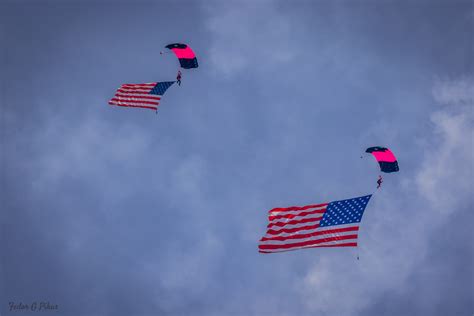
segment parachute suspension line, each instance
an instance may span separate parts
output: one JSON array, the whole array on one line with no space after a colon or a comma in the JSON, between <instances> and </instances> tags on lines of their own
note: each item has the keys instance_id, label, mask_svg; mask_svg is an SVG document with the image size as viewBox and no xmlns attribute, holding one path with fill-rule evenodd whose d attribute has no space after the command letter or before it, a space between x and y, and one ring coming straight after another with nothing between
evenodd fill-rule
<instances>
[{"instance_id":1,"label":"parachute suspension line","mask_svg":"<svg viewBox=\"0 0 474 316\"><path fill-rule=\"evenodd\" d=\"M360 251L360 246L358 241L358 244L356 248L356 255L358 261L360 257L360 255L359 257ZM373 197L377 191L377 189L376 189L372 192L370 200L371 199L372 201ZM360 221L359 224L359 232L361 231L362 223L362 221ZM365 212L364 210L364 214L365 216Z\"/></svg>"},{"instance_id":2,"label":"parachute suspension line","mask_svg":"<svg viewBox=\"0 0 474 316\"><path fill-rule=\"evenodd\" d=\"M351 248L351 251L354 255L357 260L359 260L359 247L357 246L358 247L354 247L353 251Z\"/></svg>"},{"instance_id":3,"label":"parachute suspension line","mask_svg":"<svg viewBox=\"0 0 474 316\"><path fill-rule=\"evenodd\" d=\"M357 243L358 243L356 248L355 251L357 260L359 260L360 256L360 245L358 240ZM359 232L361 231L360 229L361 225L361 221L359 224Z\"/></svg>"}]
</instances>

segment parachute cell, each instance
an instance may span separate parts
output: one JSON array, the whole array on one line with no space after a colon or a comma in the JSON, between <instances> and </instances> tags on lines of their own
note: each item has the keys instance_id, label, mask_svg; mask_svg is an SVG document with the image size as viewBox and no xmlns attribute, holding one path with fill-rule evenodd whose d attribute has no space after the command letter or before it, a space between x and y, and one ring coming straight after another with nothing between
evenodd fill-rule
<instances>
[{"instance_id":1,"label":"parachute cell","mask_svg":"<svg viewBox=\"0 0 474 316\"><path fill-rule=\"evenodd\" d=\"M387 148L383 147L379 147L378 146L374 147L371 147L366 149L366 153L371 153L379 163L381 171L386 173L397 172L399 171L399 168L397 160L393 153Z\"/></svg>"},{"instance_id":2,"label":"parachute cell","mask_svg":"<svg viewBox=\"0 0 474 316\"><path fill-rule=\"evenodd\" d=\"M179 43L174 43L166 46L166 48L167 48L173 51L176 56L179 60L180 64L181 67L185 69L197 68L198 66L197 58L192 50L188 45Z\"/></svg>"}]
</instances>

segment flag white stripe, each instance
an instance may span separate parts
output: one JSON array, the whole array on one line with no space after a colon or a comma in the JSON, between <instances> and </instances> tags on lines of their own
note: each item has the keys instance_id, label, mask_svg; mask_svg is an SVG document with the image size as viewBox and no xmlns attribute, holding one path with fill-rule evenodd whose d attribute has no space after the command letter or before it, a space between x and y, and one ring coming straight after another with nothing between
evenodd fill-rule
<instances>
[{"instance_id":1,"label":"flag white stripe","mask_svg":"<svg viewBox=\"0 0 474 316\"><path fill-rule=\"evenodd\" d=\"M152 90L148 88L138 89L130 89L125 87L121 87L119 90L120 92L125 93L130 93L143 92L147 93L151 91Z\"/></svg>"},{"instance_id":2,"label":"flag white stripe","mask_svg":"<svg viewBox=\"0 0 474 316\"><path fill-rule=\"evenodd\" d=\"M156 107L160 104L158 102L148 103L131 103L124 101L117 101L113 100L115 101L109 101L110 104L120 105L131 106L136 106L134 107L141 106L152 107Z\"/></svg>"},{"instance_id":3,"label":"flag white stripe","mask_svg":"<svg viewBox=\"0 0 474 316\"><path fill-rule=\"evenodd\" d=\"M153 87L154 86L158 83L157 82L153 82L151 83L135 84L124 84L120 85L123 87L125 86L132 87L149 86Z\"/></svg>"},{"instance_id":4,"label":"flag white stripe","mask_svg":"<svg viewBox=\"0 0 474 316\"><path fill-rule=\"evenodd\" d=\"M127 93L123 93L117 92L115 95L115 97L126 98L132 98L151 99L157 99L157 100L161 99L161 96L149 94L141 94Z\"/></svg>"},{"instance_id":5,"label":"flag white stripe","mask_svg":"<svg viewBox=\"0 0 474 316\"><path fill-rule=\"evenodd\" d=\"M315 245L310 245L298 246L289 248L271 249L263 249L260 251L262 251L270 253L283 252L300 249L327 246L331 246L340 244L353 243L357 243L357 238L353 239L349 239L332 241L319 243Z\"/></svg>"},{"instance_id":6,"label":"flag white stripe","mask_svg":"<svg viewBox=\"0 0 474 316\"><path fill-rule=\"evenodd\" d=\"M320 221L318 220L314 221L313 223L313 221L304 223L292 224L288 224L284 226L273 226L267 229L270 230L270 229L272 230L279 231L283 229L293 229L302 227L307 226L314 225L318 225Z\"/></svg>"},{"instance_id":7,"label":"flag white stripe","mask_svg":"<svg viewBox=\"0 0 474 316\"><path fill-rule=\"evenodd\" d=\"M159 102L160 100L161 99L151 98L145 98L127 97L122 97L116 96L112 99L117 99L121 101L138 101L155 102Z\"/></svg>"},{"instance_id":8,"label":"flag white stripe","mask_svg":"<svg viewBox=\"0 0 474 316\"><path fill-rule=\"evenodd\" d=\"M298 214L298 213L314 211L319 210L325 210L327 206L326 205L324 206L314 207L302 210L283 211L273 211L269 212L269 216L285 215L290 214Z\"/></svg>"},{"instance_id":9,"label":"flag white stripe","mask_svg":"<svg viewBox=\"0 0 474 316\"><path fill-rule=\"evenodd\" d=\"M347 232L330 233L303 238L289 239L281 241L279 240L270 240L260 241L261 246L262 245L289 245L297 243L313 241L323 240L327 238L337 237L351 235L358 235L358 231L345 231ZM293 235L297 237L297 234ZM346 242L346 240L343 241Z\"/></svg>"},{"instance_id":10,"label":"flag white stripe","mask_svg":"<svg viewBox=\"0 0 474 316\"><path fill-rule=\"evenodd\" d=\"M283 231L276 234L269 234L267 229L267 235L266 233L265 237L272 237L283 236L281 237L289 236L297 234L304 234L318 231L321 231L339 229L343 229L351 227L357 227L358 225L357 223L353 223L341 225L334 226L322 227L318 226L319 222L317 222L318 227L317 228L309 229L304 229L289 233ZM312 226L316 225L313 223L306 223L302 224L298 224L299 227ZM277 232L285 229L289 229L290 227L285 226L280 228L278 229L272 228L270 229ZM292 225L291 229L292 228L299 228L297 227L292 227L298 225Z\"/></svg>"},{"instance_id":11,"label":"flag white stripe","mask_svg":"<svg viewBox=\"0 0 474 316\"><path fill-rule=\"evenodd\" d=\"M292 218L285 218L275 219L271 221L269 221L269 224L284 223L286 223L292 221L298 221L304 219L314 219L315 221L318 220L322 219L322 214L308 214L310 215L299 216Z\"/></svg>"},{"instance_id":12,"label":"flag white stripe","mask_svg":"<svg viewBox=\"0 0 474 316\"><path fill-rule=\"evenodd\" d=\"M347 224L335 225L324 227L320 227L319 226L318 231L332 230L337 229L343 229L351 227L358 227L359 225L359 223L349 223Z\"/></svg>"},{"instance_id":13,"label":"flag white stripe","mask_svg":"<svg viewBox=\"0 0 474 316\"><path fill-rule=\"evenodd\" d=\"M281 237L285 237L302 234L309 234L314 233L319 231L319 226L318 226L315 228L305 229L299 230L295 232L289 233L281 232L277 234L268 234L270 233L265 234L264 238Z\"/></svg>"},{"instance_id":14,"label":"flag white stripe","mask_svg":"<svg viewBox=\"0 0 474 316\"><path fill-rule=\"evenodd\" d=\"M285 237L292 236L298 234L307 234L319 231L319 225L317 228L309 229L304 229L289 233L285 232L281 232L277 234L271 234L267 233L264 237L266 238L279 237Z\"/></svg>"}]
</instances>

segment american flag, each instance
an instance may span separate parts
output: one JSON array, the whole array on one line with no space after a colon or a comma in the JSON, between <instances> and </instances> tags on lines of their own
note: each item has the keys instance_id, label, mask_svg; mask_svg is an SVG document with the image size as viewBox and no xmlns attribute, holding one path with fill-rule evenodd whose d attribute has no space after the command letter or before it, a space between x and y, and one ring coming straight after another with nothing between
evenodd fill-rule
<instances>
[{"instance_id":1,"label":"american flag","mask_svg":"<svg viewBox=\"0 0 474 316\"><path fill-rule=\"evenodd\" d=\"M157 82L138 84L124 84L120 86L114 96L109 102L110 105L114 105L128 107L135 107L156 110L162 95L163 95L168 88L176 82L174 81L169 81L167 82Z\"/></svg>"},{"instance_id":2,"label":"american flag","mask_svg":"<svg viewBox=\"0 0 474 316\"><path fill-rule=\"evenodd\" d=\"M261 238L259 245L259 252L264 253L269 253L293 250L304 248L319 247L356 247L360 222L371 195L314 205L309 205L301 207L296 206L284 208L275 208L269 211L269 220L268 229L265 236Z\"/></svg>"}]
</instances>

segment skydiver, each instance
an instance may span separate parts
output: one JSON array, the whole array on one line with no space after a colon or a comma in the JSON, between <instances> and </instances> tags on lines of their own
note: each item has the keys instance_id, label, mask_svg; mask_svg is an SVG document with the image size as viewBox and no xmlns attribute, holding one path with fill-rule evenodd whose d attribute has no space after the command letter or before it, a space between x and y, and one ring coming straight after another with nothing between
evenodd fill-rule
<instances>
[{"instance_id":1,"label":"skydiver","mask_svg":"<svg viewBox=\"0 0 474 316\"><path fill-rule=\"evenodd\" d=\"M382 177L380 174L379 177L377 181L377 189L379 189L383 181Z\"/></svg>"},{"instance_id":2,"label":"skydiver","mask_svg":"<svg viewBox=\"0 0 474 316\"><path fill-rule=\"evenodd\" d=\"M177 77L176 77L178 85L180 86L181 85L181 81L182 75L180 70L178 70Z\"/></svg>"}]
</instances>

